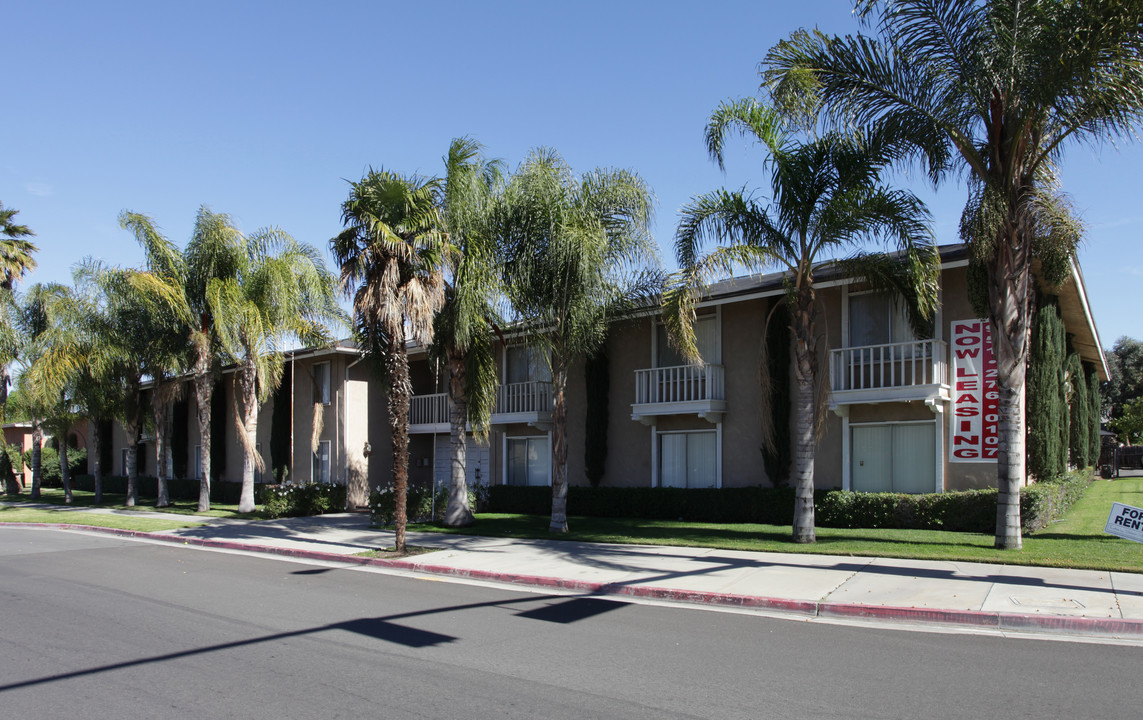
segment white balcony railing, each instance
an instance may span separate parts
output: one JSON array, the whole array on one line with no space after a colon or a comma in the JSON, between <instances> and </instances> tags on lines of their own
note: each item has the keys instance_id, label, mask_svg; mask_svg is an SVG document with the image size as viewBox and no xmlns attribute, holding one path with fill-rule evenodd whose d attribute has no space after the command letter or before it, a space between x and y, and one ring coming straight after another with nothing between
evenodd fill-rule
<instances>
[{"instance_id":1,"label":"white balcony railing","mask_svg":"<svg viewBox=\"0 0 1143 720\"><path fill-rule=\"evenodd\" d=\"M725 375L723 365L688 365L635 370L635 405L679 403L689 403L705 401L725 400Z\"/></svg>"},{"instance_id":2,"label":"white balcony railing","mask_svg":"<svg viewBox=\"0 0 1143 720\"><path fill-rule=\"evenodd\" d=\"M496 402L493 411L493 415L507 415L547 413L551 412L552 404L552 386L550 382L544 381L530 381L501 385L497 390Z\"/></svg>"},{"instance_id":3,"label":"white balcony railing","mask_svg":"<svg viewBox=\"0 0 1143 720\"><path fill-rule=\"evenodd\" d=\"M409 414L409 425L432 425L447 424L449 420L449 405L447 393L435 393L437 394L416 395L411 398Z\"/></svg>"},{"instance_id":4,"label":"white balcony railing","mask_svg":"<svg viewBox=\"0 0 1143 720\"><path fill-rule=\"evenodd\" d=\"M942 341L930 339L925 340L835 349L830 351L830 367L831 389L835 392L914 387L931 385L948 386L947 345Z\"/></svg>"}]
</instances>

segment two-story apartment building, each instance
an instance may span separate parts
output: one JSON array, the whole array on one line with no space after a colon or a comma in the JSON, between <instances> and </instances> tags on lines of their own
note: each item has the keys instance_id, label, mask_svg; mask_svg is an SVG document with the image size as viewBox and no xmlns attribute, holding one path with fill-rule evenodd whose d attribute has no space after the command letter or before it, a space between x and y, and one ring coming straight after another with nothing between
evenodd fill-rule
<instances>
[{"instance_id":1,"label":"two-story apartment building","mask_svg":"<svg viewBox=\"0 0 1143 720\"><path fill-rule=\"evenodd\" d=\"M987 326L972 310L967 291L967 255L962 245L941 247L940 303L932 338L914 338L901 305L887 294L869 291L858 282L825 269L816 274L820 358L826 414L814 461L817 487L873 491L930 492L995 486L996 479L994 401ZM671 346L659 317L651 312L614 323L609 336L608 448L602 485L697 488L772 485L764 469L759 365L767 313L785 297L782 273L717 282L698 304L695 331L703 363L687 364ZM346 341L333 348L289 353L284 387L262 411L257 441L268 467L272 464L271 436L287 433L290 482L330 482L349 485L351 505L364 505L369 491L391 478L391 448L385 395L355 346ZM548 486L551 481L551 384L547 361L521 338L508 337L497 345L500 381L487 444L468 438L468 482ZM449 475L448 378L417 348L411 348L410 482L447 484ZM1104 380L1108 373L1078 264L1067 282L1055 290L1073 346ZM587 389L582 364L570 372L568 394L569 482L587 485L584 458ZM221 481L240 481L241 457L233 420L231 375L225 372L217 388L223 393L225 465L214 472ZM185 444L193 451L198 441L192 401ZM196 476L195 452L175 475ZM289 402L290 413L274 412L274 402ZM126 440L118 430L116 459ZM770 418L774 424L789 423L789 418Z\"/></svg>"}]
</instances>

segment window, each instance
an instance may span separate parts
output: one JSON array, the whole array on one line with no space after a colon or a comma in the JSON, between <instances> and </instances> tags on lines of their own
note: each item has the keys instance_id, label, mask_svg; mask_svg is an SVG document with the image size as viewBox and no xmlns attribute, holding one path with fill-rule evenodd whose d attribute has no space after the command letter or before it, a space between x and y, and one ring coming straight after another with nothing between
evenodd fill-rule
<instances>
[{"instance_id":1,"label":"window","mask_svg":"<svg viewBox=\"0 0 1143 720\"><path fill-rule=\"evenodd\" d=\"M315 483L330 484L330 451L331 445L330 441L323 441L319 443L317 452L313 454L312 481Z\"/></svg>"},{"instance_id":2,"label":"window","mask_svg":"<svg viewBox=\"0 0 1143 720\"><path fill-rule=\"evenodd\" d=\"M912 341L916 339L911 329L904 301L898 295L885 292L859 292L849 294L849 347L858 347Z\"/></svg>"},{"instance_id":3,"label":"window","mask_svg":"<svg viewBox=\"0 0 1143 720\"><path fill-rule=\"evenodd\" d=\"M717 475L718 451L716 431L659 433L659 470L661 487L694 488L712 488L717 486Z\"/></svg>"},{"instance_id":4,"label":"window","mask_svg":"<svg viewBox=\"0 0 1143 720\"><path fill-rule=\"evenodd\" d=\"M854 491L871 492L928 493L936 490L935 449L936 445L934 421L913 423L851 425L851 486Z\"/></svg>"},{"instance_id":5,"label":"window","mask_svg":"<svg viewBox=\"0 0 1143 720\"><path fill-rule=\"evenodd\" d=\"M718 320L717 314L710 314L697 316L694 323L696 345L705 363L717 365L721 363ZM659 323L656 327L656 349L655 366L662 368L689 365L672 345L669 340L665 325Z\"/></svg>"},{"instance_id":6,"label":"window","mask_svg":"<svg viewBox=\"0 0 1143 720\"><path fill-rule=\"evenodd\" d=\"M507 459L507 484L526 486L550 486L550 469L551 463L547 436L536 437L519 437L506 439Z\"/></svg>"},{"instance_id":7,"label":"window","mask_svg":"<svg viewBox=\"0 0 1143 720\"><path fill-rule=\"evenodd\" d=\"M505 365L505 380L507 384L537 381L550 382L551 378L550 368L541 350L525 345L520 345L506 348Z\"/></svg>"},{"instance_id":8,"label":"window","mask_svg":"<svg viewBox=\"0 0 1143 720\"><path fill-rule=\"evenodd\" d=\"M313 367L313 380L314 384L313 403L315 404L330 405L330 362L317 363Z\"/></svg>"}]
</instances>

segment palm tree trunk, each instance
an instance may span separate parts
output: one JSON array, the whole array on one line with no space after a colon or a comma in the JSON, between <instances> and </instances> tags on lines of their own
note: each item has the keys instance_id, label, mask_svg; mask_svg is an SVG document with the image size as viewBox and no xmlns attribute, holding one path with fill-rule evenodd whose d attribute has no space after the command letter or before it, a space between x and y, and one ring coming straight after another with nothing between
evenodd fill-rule
<instances>
[{"instance_id":1,"label":"palm tree trunk","mask_svg":"<svg viewBox=\"0 0 1143 720\"><path fill-rule=\"evenodd\" d=\"M998 499L995 547L1005 549L1020 549L1022 545L1020 503L1021 489L1025 479L1025 444L1022 400L1024 392L1029 343L1031 307L1031 267L1030 242L1018 242L1019 222L1010 221L1010 227L997 241L997 249L988 269L988 283L993 351L996 361L998 400L998 450L997 457Z\"/></svg>"},{"instance_id":2,"label":"palm tree trunk","mask_svg":"<svg viewBox=\"0 0 1143 720\"><path fill-rule=\"evenodd\" d=\"M168 507L170 503L167 481L167 470L165 463L167 444L167 438L163 427L166 414L166 391L161 382L156 382L152 394L152 409L155 432L155 465L157 485L157 496L156 507Z\"/></svg>"},{"instance_id":3,"label":"palm tree trunk","mask_svg":"<svg viewBox=\"0 0 1143 720\"><path fill-rule=\"evenodd\" d=\"M393 346L387 358L390 381L389 410L392 440L393 460L393 484L395 499L395 551L404 554L406 547L408 460L408 416L411 391L405 342L404 327L400 327L390 334Z\"/></svg>"},{"instance_id":4,"label":"palm tree trunk","mask_svg":"<svg viewBox=\"0 0 1143 720\"><path fill-rule=\"evenodd\" d=\"M795 487L795 505L792 532L792 538L795 543L816 543L814 493L815 414L815 375L814 298L812 287L804 287L798 294L793 314L794 329L795 381L793 408L793 430L794 454L791 467L791 478Z\"/></svg>"},{"instance_id":5,"label":"palm tree trunk","mask_svg":"<svg viewBox=\"0 0 1143 720\"><path fill-rule=\"evenodd\" d=\"M244 449L242 482L238 512L243 513L251 513L256 509L254 494L254 476L256 463L258 462L256 444L258 413L258 405L256 369L251 363L241 371L239 384L242 397L243 424L242 429L244 436L242 443Z\"/></svg>"},{"instance_id":6,"label":"palm tree trunk","mask_svg":"<svg viewBox=\"0 0 1143 720\"><path fill-rule=\"evenodd\" d=\"M33 426L31 456L32 466L32 483L30 499L38 501L41 497L42 470L41 465L43 433L41 422L39 419L33 418L32 422Z\"/></svg>"},{"instance_id":7,"label":"palm tree trunk","mask_svg":"<svg viewBox=\"0 0 1143 720\"><path fill-rule=\"evenodd\" d=\"M102 418L98 416L93 416L90 421L91 426L92 446L95 457L93 463L94 504L98 505L102 503L103 483L102 453L103 439L100 427Z\"/></svg>"},{"instance_id":8,"label":"palm tree trunk","mask_svg":"<svg viewBox=\"0 0 1143 720\"><path fill-rule=\"evenodd\" d=\"M450 382L449 389L450 411L450 486L448 500L443 523L449 527L458 527L470 525L474 522L474 516L468 504L468 494L466 482L467 418L467 388L464 356L454 352L448 356Z\"/></svg>"},{"instance_id":9,"label":"palm tree trunk","mask_svg":"<svg viewBox=\"0 0 1143 720\"><path fill-rule=\"evenodd\" d=\"M137 442L139 422L133 421L124 425L127 437L126 453L127 459L126 463L127 483L127 496L125 502L125 506L132 507L137 503L138 495L138 464L137 460L138 446Z\"/></svg>"},{"instance_id":10,"label":"palm tree trunk","mask_svg":"<svg viewBox=\"0 0 1143 720\"><path fill-rule=\"evenodd\" d=\"M998 486L997 525L995 547L1003 549L1022 549L1021 491L1024 468L1023 428L1021 421L1021 390L998 383L999 398L998 447Z\"/></svg>"},{"instance_id":11,"label":"palm tree trunk","mask_svg":"<svg viewBox=\"0 0 1143 720\"><path fill-rule=\"evenodd\" d=\"M200 350L196 358L194 383L200 446L199 461L201 469L198 508L198 512L208 512L210 507L211 447L211 406L214 378L209 365L209 356Z\"/></svg>"},{"instance_id":12,"label":"palm tree trunk","mask_svg":"<svg viewBox=\"0 0 1143 720\"><path fill-rule=\"evenodd\" d=\"M567 369L562 362L553 363L552 380L553 395L552 418L553 423L552 434L552 511L549 532L564 533L568 532L567 515L567 456L566 425L566 395Z\"/></svg>"},{"instance_id":13,"label":"palm tree trunk","mask_svg":"<svg viewBox=\"0 0 1143 720\"><path fill-rule=\"evenodd\" d=\"M70 471L70 465L68 455L67 433L65 429L63 437L59 439L59 459L61 475L61 482L65 496L65 504L71 504L73 500Z\"/></svg>"}]
</instances>

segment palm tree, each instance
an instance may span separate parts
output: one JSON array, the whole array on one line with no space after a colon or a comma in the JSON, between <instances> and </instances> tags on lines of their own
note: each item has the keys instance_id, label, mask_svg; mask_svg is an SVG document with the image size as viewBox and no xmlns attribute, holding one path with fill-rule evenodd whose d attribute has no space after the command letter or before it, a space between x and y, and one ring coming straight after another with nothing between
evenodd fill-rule
<instances>
[{"instance_id":1,"label":"palm tree","mask_svg":"<svg viewBox=\"0 0 1143 720\"><path fill-rule=\"evenodd\" d=\"M646 258L656 258L656 248L648 230L653 208L653 195L640 177L631 171L597 169L578 178L555 151L542 149L533 151L510 180L498 213L496 230L505 262L505 288L514 312L532 342L549 360L552 382L552 532L567 532L567 475L566 392L569 368L575 360L592 355L604 342L610 320L637 298L645 298L658 286L657 277L643 266Z\"/></svg>"},{"instance_id":2,"label":"palm tree","mask_svg":"<svg viewBox=\"0 0 1143 720\"><path fill-rule=\"evenodd\" d=\"M436 320L435 337L432 354L443 361L449 374L450 438L450 486L443 524L453 527L468 525L474 521L466 484L467 424L471 424L477 438L486 442L498 379L492 340L497 319L494 304L499 289L499 273L495 240L488 228L489 213L502 179L502 164L498 161L487 161L479 155L483 146L469 138L453 139L445 161L446 171L443 193L443 219L453 251L449 256L444 305Z\"/></svg>"},{"instance_id":3,"label":"palm tree","mask_svg":"<svg viewBox=\"0 0 1143 720\"><path fill-rule=\"evenodd\" d=\"M916 298L917 317L929 317L936 303L938 262L927 226L927 211L913 195L880 185L880 172L888 158L881 148L852 138L828 135L801 143L785 139L779 113L750 99L724 103L713 113L706 131L708 150L721 167L723 142L729 132L742 133L769 149L772 203L768 208L741 191L719 190L693 198L683 209L674 245L681 270L678 283L666 294L664 317L670 334L686 357L699 360L692 324L698 291L714 276L726 276L741 267L756 270L779 267L788 273L787 304L793 350L795 384L792 390L794 455L790 474L796 489L793 541L801 543L814 542L814 471L815 433L821 416L815 401L818 353L814 277L830 254L880 236L895 241L908 262L885 267L875 256L861 255L850 261L851 269L872 280L883 280L904 290L906 297ZM701 256L701 246L710 240L720 246Z\"/></svg>"},{"instance_id":4,"label":"palm tree","mask_svg":"<svg viewBox=\"0 0 1143 720\"><path fill-rule=\"evenodd\" d=\"M263 461L256 449L258 415L263 404L277 388L282 378L284 349L287 339L295 338L307 346L329 345L331 341L325 322L341 320L335 297L335 281L315 248L298 242L279 229L266 229L253 233L247 240L245 253L234 277L213 279L207 286L206 295L220 341L227 357L239 366L235 376L235 413L244 454L242 484L238 510L243 513L254 512L254 469L263 470Z\"/></svg>"},{"instance_id":5,"label":"palm tree","mask_svg":"<svg viewBox=\"0 0 1143 720\"><path fill-rule=\"evenodd\" d=\"M45 366L44 357L53 337L52 329L60 322L61 309L66 306L69 288L58 284L42 284L36 283L23 293L16 308L15 325L21 339L19 359L29 378L36 378L35 368ZM33 443L31 451L32 483L30 496L32 500L40 499L42 479L41 455L45 422L58 417L62 412L64 404L60 398L65 395L62 384L47 384L36 382L32 379L21 392L22 409L31 419L33 430ZM69 503L71 495L70 487L65 486L65 495Z\"/></svg>"},{"instance_id":6,"label":"palm tree","mask_svg":"<svg viewBox=\"0 0 1143 720\"><path fill-rule=\"evenodd\" d=\"M219 369L220 348L214 313L207 296L208 288L213 280L225 281L235 279L246 255L246 240L236 228L228 215L213 212L204 206L199 209L191 237L180 258L176 248L159 231L152 219L140 213L125 211L120 215L120 224L132 231L147 255L147 265L161 281L165 277L171 288L178 287L178 293L170 299L180 310L174 314L184 319L183 338L189 339L190 357L186 363L192 368L200 444L200 463L201 471L198 510L203 513L210 509L211 455L211 401Z\"/></svg>"},{"instance_id":7,"label":"palm tree","mask_svg":"<svg viewBox=\"0 0 1143 720\"><path fill-rule=\"evenodd\" d=\"M73 272L76 288L61 298L62 302L56 304L57 312L40 343L42 352L24 374L28 385L47 397L65 393L91 423L92 434L95 504L101 504L103 472L101 457L104 439L100 430L103 421L116 416L123 402L121 390L122 358L108 311L108 301L97 279L104 268L96 260L84 259Z\"/></svg>"},{"instance_id":8,"label":"palm tree","mask_svg":"<svg viewBox=\"0 0 1143 720\"><path fill-rule=\"evenodd\" d=\"M434 318L444 302L444 277L441 269L448 249L440 211L440 180L415 176L403 176L383 170L370 170L360 181L353 183L347 200L342 204L342 219L346 229L330 241L335 260L340 266L340 286L352 298L354 330L366 354L377 361L382 379L388 390L388 409L393 445L393 483L396 505L395 522L397 551L404 553L408 470L408 416L411 391L406 344L409 340L428 346L433 340Z\"/></svg>"},{"instance_id":9,"label":"palm tree","mask_svg":"<svg viewBox=\"0 0 1143 720\"><path fill-rule=\"evenodd\" d=\"M36 234L26 226L15 224L14 217L19 211L12 209L6 209L0 202L0 302L10 307L13 301L12 295L16 282L29 272L36 268L36 262L32 255L39 250L28 238ZM7 399L9 382L8 365L14 359L18 343L13 326L6 321L0 324L0 414Z\"/></svg>"},{"instance_id":10,"label":"palm tree","mask_svg":"<svg viewBox=\"0 0 1143 720\"><path fill-rule=\"evenodd\" d=\"M801 31L769 51L763 77L780 94L810 96L838 123L879 127L911 143L935 183L953 169L966 170L972 187L961 228L976 266L986 273L987 303L998 367L999 420L997 548L1021 548L1020 492L1025 476L1021 411L1034 295L1031 269L1033 256L1042 260L1044 278L1050 285L1065 278L1079 233L1059 190L1054 167L1067 143L1113 141L1134 131L1143 112L1143 6L1135 2L1086 3L1058 0L1031 3L1021 0L864 0L858 9L864 21L872 21L879 38L863 36L832 37Z\"/></svg>"}]
</instances>

